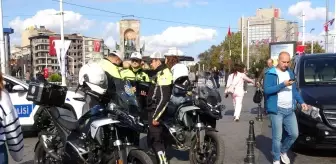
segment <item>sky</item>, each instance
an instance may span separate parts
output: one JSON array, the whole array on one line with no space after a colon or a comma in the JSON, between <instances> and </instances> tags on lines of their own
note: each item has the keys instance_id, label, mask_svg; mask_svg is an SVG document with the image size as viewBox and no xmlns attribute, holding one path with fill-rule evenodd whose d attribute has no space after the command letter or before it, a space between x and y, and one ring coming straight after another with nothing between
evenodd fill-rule
<instances>
[{"instance_id":1,"label":"sky","mask_svg":"<svg viewBox=\"0 0 336 164\"><path fill-rule=\"evenodd\" d=\"M196 56L207 49L212 45L217 45L224 39L228 31L228 27L235 33L238 29L238 21L241 16L254 16L257 8L268 8L272 6L281 9L281 17L288 20L300 22L300 33L302 29L301 11L305 11L306 27L306 31L305 36L306 40L323 40L323 26L325 22L326 5L326 1L322 0L312 0L308 1L290 0L283 1L275 0L256 0L258 1L244 0L235 1L229 0L64 0L65 3L71 3L74 5L64 4L64 27L65 33L81 33L86 36L103 38L106 44L113 50L116 42L119 43L119 26L118 21L124 18L140 19L141 23L141 44L145 44L146 52L160 51L164 52L170 47L176 47L182 51L186 55ZM60 7L58 0L3 0L3 21L4 27L11 27L16 31L11 37L12 45L16 44L20 45L20 35L24 28L34 25L45 27L56 32L60 32L60 19L57 13ZM330 0L330 17L333 18L334 2ZM134 17L122 17L126 15L134 15ZM315 29L310 33L311 28Z\"/></svg>"}]
</instances>

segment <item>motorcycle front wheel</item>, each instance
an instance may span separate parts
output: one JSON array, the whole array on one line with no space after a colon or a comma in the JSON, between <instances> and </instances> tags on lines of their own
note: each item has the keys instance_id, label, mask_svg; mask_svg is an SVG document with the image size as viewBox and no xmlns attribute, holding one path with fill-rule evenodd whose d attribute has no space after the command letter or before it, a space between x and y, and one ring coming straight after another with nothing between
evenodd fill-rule
<instances>
[{"instance_id":1,"label":"motorcycle front wheel","mask_svg":"<svg viewBox=\"0 0 336 164\"><path fill-rule=\"evenodd\" d=\"M123 162L123 163L132 164L153 164L153 161L152 160L144 151L135 149L136 150L131 150L129 154L128 153L127 162ZM116 162L115 158L114 160L109 160L111 161L107 164L115 164Z\"/></svg>"},{"instance_id":2,"label":"motorcycle front wheel","mask_svg":"<svg viewBox=\"0 0 336 164\"><path fill-rule=\"evenodd\" d=\"M42 143L40 141L36 147L34 155L34 164L61 164L61 162L59 162L54 159L47 154L43 147Z\"/></svg>"},{"instance_id":3,"label":"motorcycle front wheel","mask_svg":"<svg viewBox=\"0 0 336 164\"><path fill-rule=\"evenodd\" d=\"M193 164L223 164L224 160L224 143L223 139L219 136L217 132L213 131L207 131L205 135L204 141L204 145L203 147L199 147L196 139L193 140L189 154L190 163ZM203 149L202 153L201 149Z\"/></svg>"}]
</instances>

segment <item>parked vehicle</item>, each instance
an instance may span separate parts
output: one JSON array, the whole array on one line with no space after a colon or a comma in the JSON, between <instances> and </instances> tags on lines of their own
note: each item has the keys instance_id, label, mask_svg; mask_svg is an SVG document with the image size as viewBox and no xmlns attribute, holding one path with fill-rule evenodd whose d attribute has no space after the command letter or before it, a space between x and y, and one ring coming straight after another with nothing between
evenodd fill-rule
<instances>
[{"instance_id":1,"label":"parked vehicle","mask_svg":"<svg viewBox=\"0 0 336 164\"><path fill-rule=\"evenodd\" d=\"M32 101L27 100L26 98L29 85L25 82L12 76L10 76L5 74L3 75L4 79L4 86L5 88L9 93L11 99L15 108L16 108L23 131L36 131L36 130L33 125L34 123L34 117L36 113L40 110L42 110L39 105L36 104ZM62 108L66 109L71 112L72 112L75 117L75 118L79 118L82 114L82 108L84 104L83 102L77 101L72 98L81 96L77 94L73 91L68 90L66 94L66 99L64 100L64 104L57 108Z\"/></svg>"},{"instance_id":2,"label":"parked vehicle","mask_svg":"<svg viewBox=\"0 0 336 164\"><path fill-rule=\"evenodd\" d=\"M42 110L34 116L35 123L39 130L38 142L36 143L34 161L35 164L55 163L80 164L90 163L104 164L127 163L152 164L151 158L143 151L131 145L133 131L143 131L144 127L143 123L135 116L128 112L129 110L117 103L113 102L108 103L108 105L104 105L107 100L103 96L89 90L85 90L85 95L90 97L92 108L77 120L74 114L63 108L56 107L62 105L68 88L47 83L41 84L30 83L27 99L29 99L40 105ZM134 96L126 96L125 92L119 91L117 94L120 100L119 102L127 103L127 106L138 107ZM79 101L86 99L77 99Z\"/></svg>"},{"instance_id":3,"label":"parked vehicle","mask_svg":"<svg viewBox=\"0 0 336 164\"><path fill-rule=\"evenodd\" d=\"M221 97L218 89L217 89L215 81L213 77L209 74L207 75L209 76L205 76L205 84L206 85L195 88L196 93L193 93L197 95L198 102L197 100L195 105L202 109L204 116L202 117L206 123L210 125L212 128L216 128L216 121L220 119L222 119L222 113L226 106L222 104L222 97Z\"/></svg>"},{"instance_id":4,"label":"parked vehicle","mask_svg":"<svg viewBox=\"0 0 336 164\"><path fill-rule=\"evenodd\" d=\"M336 54L315 54L311 55L305 55L300 57L295 67L295 71L298 89L305 102L309 105L309 111L302 111L299 105L297 106L296 115L298 120L299 132L299 137L294 145L294 148L300 148L305 147L323 149L336 149L336 83Z\"/></svg>"},{"instance_id":5,"label":"parked vehicle","mask_svg":"<svg viewBox=\"0 0 336 164\"><path fill-rule=\"evenodd\" d=\"M190 86L182 86L175 83L173 89L172 98L168 105L166 114L160 124L164 126L163 135L166 145L173 147L175 149L184 151L189 149L189 157L190 163L194 164L198 163L211 164L222 164L224 159L224 142L215 129L209 124L208 119L209 108L204 109L197 106L204 100L198 98L197 94L192 95L187 93L192 91ZM180 80L176 80L176 82Z\"/></svg>"}]
</instances>

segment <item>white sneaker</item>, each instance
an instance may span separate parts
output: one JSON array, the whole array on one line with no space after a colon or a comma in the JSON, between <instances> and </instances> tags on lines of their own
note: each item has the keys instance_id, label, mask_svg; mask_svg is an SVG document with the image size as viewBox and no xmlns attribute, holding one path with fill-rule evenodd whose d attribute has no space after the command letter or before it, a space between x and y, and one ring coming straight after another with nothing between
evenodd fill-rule
<instances>
[{"instance_id":1,"label":"white sneaker","mask_svg":"<svg viewBox=\"0 0 336 164\"><path fill-rule=\"evenodd\" d=\"M280 157L281 161L285 164L290 164L290 160L288 156L287 157L287 153L281 153Z\"/></svg>"},{"instance_id":2,"label":"white sneaker","mask_svg":"<svg viewBox=\"0 0 336 164\"><path fill-rule=\"evenodd\" d=\"M273 164L281 164L280 161L273 161Z\"/></svg>"}]
</instances>

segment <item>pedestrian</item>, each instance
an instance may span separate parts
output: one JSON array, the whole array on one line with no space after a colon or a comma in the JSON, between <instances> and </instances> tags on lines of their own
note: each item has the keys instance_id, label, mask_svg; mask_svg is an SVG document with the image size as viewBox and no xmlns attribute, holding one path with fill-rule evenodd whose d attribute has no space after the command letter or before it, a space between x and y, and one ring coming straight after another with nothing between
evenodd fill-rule
<instances>
[{"instance_id":1,"label":"pedestrian","mask_svg":"<svg viewBox=\"0 0 336 164\"><path fill-rule=\"evenodd\" d=\"M254 81L246 76L247 75L243 73L244 71L242 66L236 63L233 69L233 72L229 75L225 92L227 98L230 93L232 95L234 110L235 110L234 115L234 121L239 121L240 116L242 107L242 103L245 92L244 91L244 81L246 81L250 83L254 83Z\"/></svg>"},{"instance_id":2,"label":"pedestrian","mask_svg":"<svg viewBox=\"0 0 336 164\"><path fill-rule=\"evenodd\" d=\"M218 89L220 86L219 80L220 76L219 74L220 74L218 69L216 68L218 67L214 67L212 70L213 77L215 80L215 81Z\"/></svg>"},{"instance_id":3,"label":"pedestrian","mask_svg":"<svg viewBox=\"0 0 336 164\"><path fill-rule=\"evenodd\" d=\"M22 160L23 158L23 147L24 147L22 131L21 128L18 115L16 110L11 101L9 94L4 87L3 82L3 77L1 72L0 74L0 128L0 164L8 164L8 152L12 157L14 161L18 162Z\"/></svg>"},{"instance_id":4,"label":"pedestrian","mask_svg":"<svg viewBox=\"0 0 336 164\"><path fill-rule=\"evenodd\" d=\"M195 75L195 86L198 86L199 72L200 71L196 70Z\"/></svg>"},{"instance_id":5,"label":"pedestrian","mask_svg":"<svg viewBox=\"0 0 336 164\"><path fill-rule=\"evenodd\" d=\"M297 90L294 78L294 74L292 70L289 69L290 60L290 56L288 52L281 52L278 57L278 64L276 67L272 67L266 71L264 81L264 90L266 101L266 109L271 119L272 131L272 144L273 164L280 164L280 159L284 164L289 164L290 160L287 155L287 152L290 148L297 138L299 133L298 128L296 116L294 112L297 101L303 110L307 110L308 106L304 102L302 98ZM283 134L283 128L287 133Z\"/></svg>"},{"instance_id":6,"label":"pedestrian","mask_svg":"<svg viewBox=\"0 0 336 164\"><path fill-rule=\"evenodd\" d=\"M247 86L248 84L247 83L249 82L245 81L244 82L244 92L247 93ZM245 66L244 67L244 73L247 77L247 70Z\"/></svg>"},{"instance_id":7,"label":"pedestrian","mask_svg":"<svg viewBox=\"0 0 336 164\"><path fill-rule=\"evenodd\" d=\"M264 79L264 78L266 71L274 66L273 63L274 65L273 59L269 58L266 62L266 66L267 65L259 75L257 79L257 87L258 87L262 86ZM266 108L265 93L264 96L264 109L266 109ZM265 116L267 113L267 111L265 111Z\"/></svg>"},{"instance_id":8,"label":"pedestrian","mask_svg":"<svg viewBox=\"0 0 336 164\"><path fill-rule=\"evenodd\" d=\"M25 75L26 84L27 83L29 83L31 79L31 75L29 71L27 71Z\"/></svg>"}]
</instances>

